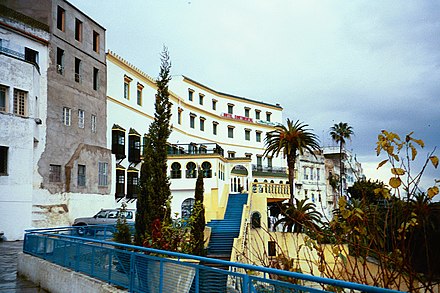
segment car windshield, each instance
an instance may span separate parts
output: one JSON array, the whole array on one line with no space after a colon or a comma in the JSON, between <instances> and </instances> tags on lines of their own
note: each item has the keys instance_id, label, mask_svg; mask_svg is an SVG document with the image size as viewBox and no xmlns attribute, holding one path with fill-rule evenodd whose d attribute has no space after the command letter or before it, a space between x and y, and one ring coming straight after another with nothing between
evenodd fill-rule
<instances>
[{"instance_id":1,"label":"car windshield","mask_svg":"<svg viewBox=\"0 0 440 293\"><path fill-rule=\"evenodd\" d=\"M108 211L103 211L105 210L101 211L97 214L96 215L95 217L98 218L106 218L108 213Z\"/></svg>"}]
</instances>

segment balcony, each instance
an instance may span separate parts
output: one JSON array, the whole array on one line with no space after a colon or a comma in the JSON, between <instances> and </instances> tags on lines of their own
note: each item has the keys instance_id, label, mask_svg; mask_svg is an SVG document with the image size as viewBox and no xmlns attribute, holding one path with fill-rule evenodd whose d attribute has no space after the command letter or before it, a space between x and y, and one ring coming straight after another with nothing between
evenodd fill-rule
<instances>
[{"instance_id":1,"label":"balcony","mask_svg":"<svg viewBox=\"0 0 440 293\"><path fill-rule=\"evenodd\" d=\"M1 40L0 43L0 53L2 53L11 57L28 62L35 66L35 67L39 72L38 57L38 52L23 46L14 43L7 40Z\"/></svg>"},{"instance_id":2,"label":"balcony","mask_svg":"<svg viewBox=\"0 0 440 293\"><path fill-rule=\"evenodd\" d=\"M198 155L217 154L224 157L224 150L217 144L211 143L201 144L192 143L188 144L172 144L168 145L168 156L191 155Z\"/></svg>"},{"instance_id":3,"label":"balcony","mask_svg":"<svg viewBox=\"0 0 440 293\"><path fill-rule=\"evenodd\" d=\"M267 175L270 174L276 177L286 177L287 175L287 168L285 167L275 167L258 165L252 164L252 170L253 176L263 175Z\"/></svg>"}]
</instances>

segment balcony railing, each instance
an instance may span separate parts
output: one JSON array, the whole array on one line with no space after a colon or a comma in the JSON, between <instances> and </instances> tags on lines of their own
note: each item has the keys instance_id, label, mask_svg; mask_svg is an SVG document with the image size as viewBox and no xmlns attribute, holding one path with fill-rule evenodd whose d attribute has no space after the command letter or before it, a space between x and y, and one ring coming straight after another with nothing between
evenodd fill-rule
<instances>
[{"instance_id":1,"label":"balcony railing","mask_svg":"<svg viewBox=\"0 0 440 293\"><path fill-rule=\"evenodd\" d=\"M191 143L189 144L172 144L168 146L168 155L198 155L213 154L217 154L223 156L224 156L224 151L222 147L221 147L217 144L212 143L200 144Z\"/></svg>"},{"instance_id":2,"label":"balcony railing","mask_svg":"<svg viewBox=\"0 0 440 293\"><path fill-rule=\"evenodd\" d=\"M279 167L265 166L252 164L252 171L262 172L267 173L281 173L286 174L287 167Z\"/></svg>"},{"instance_id":3,"label":"balcony railing","mask_svg":"<svg viewBox=\"0 0 440 293\"><path fill-rule=\"evenodd\" d=\"M6 40L0 40L0 52L5 54L30 63L34 65L39 72L39 66L37 62L37 58L38 52L31 50L30 49L25 47ZM34 53L32 54L27 54L24 52L32 51Z\"/></svg>"},{"instance_id":4,"label":"balcony railing","mask_svg":"<svg viewBox=\"0 0 440 293\"><path fill-rule=\"evenodd\" d=\"M106 229L106 226L88 226L95 238L79 237L76 232L78 227L65 227L27 230L24 239L23 252L30 255L103 281L126 289L130 292L191 292L195 293L222 292L238 292L242 293L261 292L327 292L330 287L337 292L369 292L384 293L397 291L334 279L320 277L294 272L209 258L112 242L97 239L97 235L105 235L99 239L111 239L114 229ZM295 282L281 281L290 279ZM222 267L227 269L218 269Z\"/></svg>"}]
</instances>

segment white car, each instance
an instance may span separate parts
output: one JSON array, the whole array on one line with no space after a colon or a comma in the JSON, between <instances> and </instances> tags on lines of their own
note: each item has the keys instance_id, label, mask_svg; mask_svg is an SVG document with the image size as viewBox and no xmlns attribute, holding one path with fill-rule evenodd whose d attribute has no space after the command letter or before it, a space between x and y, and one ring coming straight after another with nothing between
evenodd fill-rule
<instances>
[{"instance_id":1,"label":"white car","mask_svg":"<svg viewBox=\"0 0 440 293\"><path fill-rule=\"evenodd\" d=\"M74 221L73 226L77 226L78 228L77 230L78 234L82 235L89 230L86 226L95 225L107 225L116 224L116 223L120 215L121 211L118 207L118 209L103 209L94 216L92 217L88 217L76 218ZM132 209L127 209L121 216L125 218L128 223L134 223L135 219L136 210ZM92 229L95 230L97 229Z\"/></svg>"}]
</instances>

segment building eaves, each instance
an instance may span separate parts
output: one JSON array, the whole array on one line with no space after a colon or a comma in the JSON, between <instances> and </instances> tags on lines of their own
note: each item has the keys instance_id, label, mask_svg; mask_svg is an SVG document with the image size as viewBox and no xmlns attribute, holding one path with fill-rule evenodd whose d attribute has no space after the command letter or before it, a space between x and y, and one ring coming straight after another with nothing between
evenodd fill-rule
<instances>
[{"instance_id":1,"label":"building eaves","mask_svg":"<svg viewBox=\"0 0 440 293\"><path fill-rule=\"evenodd\" d=\"M258 101L251 99L243 97L225 93L217 91L190 78L184 75L182 75L184 79L185 79L199 86L207 89L219 95L227 97L231 97L237 99L254 103L256 103L268 106L277 108L281 110L283 109L279 104L275 104L277 105L266 103L267 102Z\"/></svg>"},{"instance_id":2,"label":"building eaves","mask_svg":"<svg viewBox=\"0 0 440 293\"><path fill-rule=\"evenodd\" d=\"M0 4L0 15L10 19L14 19L15 20L23 23L35 28L43 30L47 32L49 32L49 26L23 14L12 9Z\"/></svg>"},{"instance_id":3,"label":"building eaves","mask_svg":"<svg viewBox=\"0 0 440 293\"><path fill-rule=\"evenodd\" d=\"M73 8L75 9L86 17L91 21L101 28L105 31L106 31L106 28L104 27L86 14L68 1L66 0L64 0L65 2Z\"/></svg>"}]
</instances>

